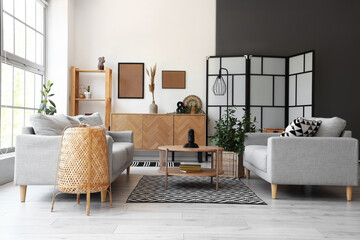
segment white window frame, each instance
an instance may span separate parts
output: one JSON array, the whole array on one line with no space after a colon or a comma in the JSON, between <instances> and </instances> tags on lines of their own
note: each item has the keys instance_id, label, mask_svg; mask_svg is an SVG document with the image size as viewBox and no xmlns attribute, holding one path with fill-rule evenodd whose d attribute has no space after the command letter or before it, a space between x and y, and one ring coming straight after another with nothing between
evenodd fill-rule
<instances>
[{"instance_id":1,"label":"white window frame","mask_svg":"<svg viewBox=\"0 0 360 240\"><path fill-rule=\"evenodd\" d=\"M36 28L30 26L23 21L11 14L6 12L3 8L3 1L5 0L0 0L0 16L1 20L0 33L1 38L0 41L0 57L1 63L5 63L17 68L37 74L42 76L42 83L46 82L45 81L46 75L46 52L47 48L46 44L47 34L46 30L47 16L47 8L48 2L45 0L34 0L40 3L44 6L43 19L43 33L39 32ZM21 23L25 25L25 34L26 32L26 27L28 27L35 31L35 33L40 33L43 37L43 66L16 55L13 53L8 52L4 50L3 19L3 14L9 14L13 18ZM33 108L25 107L25 105L20 107L18 106L14 106L14 102L12 105L2 105L0 96L0 108L20 109L27 110L37 110L36 106ZM14 151L14 146L5 150L0 148L0 154ZM13 146L14 117L12 116L12 129L11 142ZM1 68L0 66L0 94L1 92ZM15 49L15 30L14 30L14 39L13 37L14 45L14 51ZM25 35L25 47L26 45L26 33ZM0 124L1 122L1 111L0 113ZM0 137L1 135L1 127L0 129ZM12 82L14 83L14 76ZM24 93L26 92L24 88ZM15 0L14 1L14 6L15 4ZM15 29L15 24L14 25L14 29ZM14 10L15 12L15 6ZM24 121L25 124L25 118Z\"/></svg>"}]
</instances>

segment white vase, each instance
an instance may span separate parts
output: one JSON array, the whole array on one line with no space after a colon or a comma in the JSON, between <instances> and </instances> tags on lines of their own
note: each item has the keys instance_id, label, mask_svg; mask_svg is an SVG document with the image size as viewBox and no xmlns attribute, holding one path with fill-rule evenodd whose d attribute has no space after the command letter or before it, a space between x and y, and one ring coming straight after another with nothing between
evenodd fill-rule
<instances>
[{"instance_id":1,"label":"white vase","mask_svg":"<svg viewBox=\"0 0 360 240\"><path fill-rule=\"evenodd\" d=\"M153 102L149 105L149 113L158 113L158 107L155 103L155 101L151 101Z\"/></svg>"},{"instance_id":2,"label":"white vase","mask_svg":"<svg viewBox=\"0 0 360 240\"><path fill-rule=\"evenodd\" d=\"M91 92L84 92L85 98L86 99L91 99Z\"/></svg>"}]
</instances>

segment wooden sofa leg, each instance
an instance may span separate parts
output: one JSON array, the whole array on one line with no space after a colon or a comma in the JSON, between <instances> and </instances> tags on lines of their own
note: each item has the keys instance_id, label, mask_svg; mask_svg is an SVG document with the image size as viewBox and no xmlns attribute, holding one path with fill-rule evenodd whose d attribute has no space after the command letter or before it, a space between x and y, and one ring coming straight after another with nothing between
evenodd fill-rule
<instances>
[{"instance_id":1,"label":"wooden sofa leg","mask_svg":"<svg viewBox=\"0 0 360 240\"><path fill-rule=\"evenodd\" d=\"M272 198L275 199L276 199L277 189L277 184L271 184Z\"/></svg>"},{"instance_id":2,"label":"wooden sofa leg","mask_svg":"<svg viewBox=\"0 0 360 240\"><path fill-rule=\"evenodd\" d=\"M25 202L26 196L27 185L20 185L20 200L21 202Z\"/></svg>"},{"instance_id":3,"label":"wooden sofa leg","mask_svg":"<svg viewBox=\"0 0 360 240\"><path fill-rule=\"evenodd\" d=\"M130 173L130 167L131 166L127 167L127 175L131 174Z\"/></svg>"},{"instance_id":4,"label":"wooden sofa leg","mask_svg":"<svg viewBox=\"0 0 360 240\"><path fill-rule=\"evenodd\" d=\"M103 190L105 191L101 191L101 202L106 202L107 194L107 190Z\"/></svg>"},{"instance_id":5,"label":"wooden sofa leg","mask_svg":"<svg viewBox=\"0 0 360 240\"><path fill-rule=\"evenodd\" d=\"M248 169L246 169L246 179L250 179L250 170Z\"/></svg>"},{"instance_id":6,"label":"wooden sofa leg","mask_svg":"<svg viewBox=\"0 0 360 240\"><path fill-rule=\"evenodd\" d=\"M352 186L347 186L346 189L346 193L347 201L351 201L352 199Z\"/></svg>"}]
</instances>

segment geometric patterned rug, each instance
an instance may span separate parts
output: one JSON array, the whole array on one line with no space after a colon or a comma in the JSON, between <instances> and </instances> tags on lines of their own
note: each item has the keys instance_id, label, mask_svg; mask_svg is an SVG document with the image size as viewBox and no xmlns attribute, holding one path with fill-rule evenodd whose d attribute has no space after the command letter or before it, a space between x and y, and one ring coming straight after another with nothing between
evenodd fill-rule
<instances>
[{"instance_id":1,"label":"geometric patterned rug","mask_svg":"<svg viewBox=\"0 0 360 240\"><path fill-rule=\"evenodd\" d=\"M130 166L133 167L159 167L159 161L133 161L132 165ZM180 162L175 162L169 161L168 163L169 167L178 167L180 166Z\"/></svg>"},{"instance_id":2,"label":"geometric patterned rug","mask_svg":"<svg viewBox=\"0 0 360 240\"><path fill-rule=\"evenodd\" d=\"M170 176L168 178L168 189L165 191L165 176L163 175L149 176L151 175L144 175L127 200L127 203L207 203L230 204L247 204L266 205L266 203L262 200L249 188L241 181L239 179L223 178L219 178L219 190L215 191L215 177L212 185L209 177L192 177Z\"/></svg>"}]
</instances>

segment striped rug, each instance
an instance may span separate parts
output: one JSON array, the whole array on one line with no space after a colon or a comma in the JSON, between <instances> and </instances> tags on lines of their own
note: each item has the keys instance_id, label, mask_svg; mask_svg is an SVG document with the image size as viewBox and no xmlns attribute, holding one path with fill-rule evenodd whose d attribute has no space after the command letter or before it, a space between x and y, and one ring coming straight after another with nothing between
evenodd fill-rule
<instances>
[{"instance_id":1,"label":"striped rug","mask_svg":"<svg viewBox=\"0 0 360 240\"><path fill-rule=\"evenodd\" d=\"M132 167L159 167L159 162L157 161L134 161L131 166ZM179 167L180 165L180 163L179 162L175 162L169 161L168 163L169 167Z\"/></svg>"}]
</instances>

